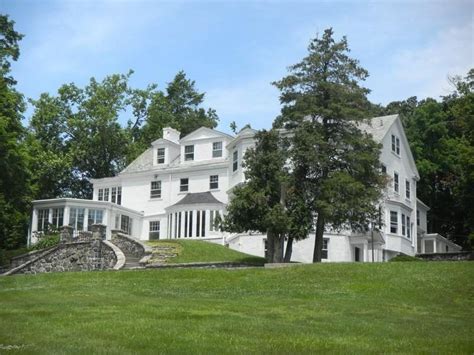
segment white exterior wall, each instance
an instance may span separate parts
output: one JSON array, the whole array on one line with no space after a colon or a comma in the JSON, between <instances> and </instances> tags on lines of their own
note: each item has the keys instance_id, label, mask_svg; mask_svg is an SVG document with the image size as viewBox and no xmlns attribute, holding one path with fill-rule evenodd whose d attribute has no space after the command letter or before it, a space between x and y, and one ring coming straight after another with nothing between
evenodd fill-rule
<instances>
[{"instance_id":1,"label":"white exterior wall","mask_svg":"<svg viewBox=\"0 0 474 355\"><path fill-rule=\"evenodd\" d=\"M410 164L409 147L406 143L400 122L396 120L387 133L381 142L383 146L381 153L380 160L386 167L390 181L385 194L385 201L383 204L383 210L384 214L383 219L384 225L382 229L387 238L386 249L410 255L414 255L416 251L416 240L417 236L416 227L416 182L418 178L414 169ZM410 217L411 238L402 235L402 213ZM398 215L398 230L396 234L390 233L390 211L396 211ZM392 134L400 139L400 156L392 151L391 138ZM397 172L399 176L399 193L394 192L394 172ZM406 178L410 183L410 199L406 199Z\"/></svg>"}]
</instances>

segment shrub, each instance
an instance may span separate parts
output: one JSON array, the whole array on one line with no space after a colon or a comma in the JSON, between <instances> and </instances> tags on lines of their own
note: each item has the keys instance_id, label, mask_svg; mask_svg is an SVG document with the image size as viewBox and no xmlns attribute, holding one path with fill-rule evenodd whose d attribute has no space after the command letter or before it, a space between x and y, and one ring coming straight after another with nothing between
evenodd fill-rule
<instances>
[{"instance_id":1,"label":"shrub","mask_svg":"<svg viewBox=\"0 0 474 355\"><path fill-rule=\"evenodd\" d=\"M58 244L60 240L60 238L59 234L46 234L44 235L39 237L39 239L37 243L32 246L31 250L39 250L47 248L54 246Z\"/></svg>"},{"instance_id":2,"label":"shrub","mask_svg":"<svg viewBox=\"0 0 474 355\"><path fill-rule=\"evenodd\" d=\"M399 255L389 260L392 262L412 262L423 261L422 259L406 255Z\"/></svg>"}]
</instances>

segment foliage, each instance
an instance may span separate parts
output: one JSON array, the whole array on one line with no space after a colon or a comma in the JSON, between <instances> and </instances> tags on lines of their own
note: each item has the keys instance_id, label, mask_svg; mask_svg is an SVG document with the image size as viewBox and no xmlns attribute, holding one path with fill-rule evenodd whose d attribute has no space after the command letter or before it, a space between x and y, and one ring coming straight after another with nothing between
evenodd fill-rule
<instances>
[{"instance_id":1,"label":"foliage","mask_svg":"<svg viewBox=\"0 0 474 355\"><path fill-rule=\"evenodd\" d=\"M395 257L391 259L390 258L390 262L417 262L424 261L421 259L416 257L405 255L399 255Z\"/></svg>"},{"instance_id":2,"label":"foliage","mask_svg":"<svg viewBox=\"0 0 474 355\"><path fill-rule=\"evenodd\" d=\"M39 236L38 238L38 242L34 244L31 248L31 250L39 250L52 247L60 243L60 237L59 233L51 232Z\"/></svg>"},{"instance_id":3,"label":"foliage","mask_svg":"<svg viewBox=\"0 0 474 355\"><path fill-rule=\"evenodd\" d=\"M465 78L456 77L451 79L456 91L438 101L430 98L420 101L415 98L410 98L405 101L389 103L384 113L393 113L393 110L400 110L405 129L420 175L420 180L417 185L417 196L430 206L431 210L428 214L428 226L429 232L437 232L447 237L467 249L471 248L471 242L474 238L474 180L474 69L472 69Z\"/></svg>"},{"instance_id":4,"label":"foliage","mask_svg":"<svg viewBox=\"0 0 474 355\"><path fill-rule=\"evenodd\" d=\"M311 219L308 215L310 211L296 198L298 189L292 184L293 180L287 166L287 146L277 130L266 131L262 130L257 133L255 147L246 151L244 163L246 183L233 188L231 200L227 207L227 214L222 224L223 229L230 232L256 231L267 234L268 246L268 253L267 257L270 262L281 262L283 258L283 244L286 237L307 237L311 223Z\"/></svg>"},{"instance_id":5,"label":"foliage","mask_svg":"<svg viewBox=\"0 0 474 355\"><path fill-rule=\"evenodd\" d=\"M30 122L29 151L31 156L38 157L33 161L34 181L38 189L36 198L52 198L62 196L90 198L92 190L89 179L114 176L148 147L151 142L161 137L163 127L170 126L180 130L184 135L202 126L214 128L218 119L214 110L200 108L204 95L196 91L194 81L187 79L184 72L179 72L167 88L166 93L156 90L156 84L151 84L145 89L135 89L130 87L129 80L133 72L129 71L126 75L115 74L107 76L100 82L93 77L83 89L73 83L62 85L55 97L45 92L36 100L30 100L35 109ZM132 114L134 120L129 120L127 128L121 127L118 121L119 117L127 112Z\"/></svg>"},{"instance_id":6,"label":"foliage","mask_svg":"<svg viewBox=\"0 0 474 355\"><path fill-rule=\"evenodd\" d=\"M199 93L195 87L195 81L188 79L183 71L180 71L168 85L165 92L154 90L156 86L149 87L148 92L141 92L140 106L134 105L134 112L141 112L140 116L135 114L135 122L129 121L128 128L130 134L135 142L134 152L129 156L129 161L137 155L145 150L155 140L162 137L162 129L165 127L171 127L176 129L181 132L182 137L201 127L215 128L217 126L218 118L215 110L211 109L204 110L201 106L204 100L205 93Z\"/></svg>"},{"instance_id":7,"label":"foliage","mask_svg":"<svg viewBox=\"0 0 474 355\"><path fill-rule=\"evenodd\" d=\"M29 161L24 140L25 132L21 122L25 106L23 97L14 87L16 82L9 74L11 60L16 61L19 56L19 49L18 42L23 36L14 30L14 22L4 15L0 15L0 158L0 248L13 249L25 244L28 221L29 203L31 196Z\"/></svg>"},{"instance_id":8,"label":"foliage","mask_svg":"<svg viewBox=\"0 0 474 355\"><path fill-rule=\"evenodd\" d=\"M381 197L381 191L386 182L380 170L379 147L368 134L361 132L357 125L370 109L366 94L370 91L358 84L368 76L367 71L358 65L358 61L347 56L349 49L345 36L338 42L334 41L332 29L326 29L321 39L313 39L308 48L308 54L301 62L289 67L290 74L274 84L281 92L280 100L283 105L281 114L275 122L275 126L286 128L292 132L290 158L292 166L302 192L300 195L316 217L316 240L313 261L321 261L323 234L326 226L336 229L341 228L360 228L374 220L378 212L376 204Z\"/></svg>"},{"instance_id":9,"label":"foliage","mask_svg":"<svg viewBox=\"0 0 474 355\"><path fill-rule=\"evenodd\" d=\"M235 270L207 269L139 270L117 272L89 272L10 276L0 278L0 344L23 346L19 352L41 354L68 353L97 353L97 349L116 354L144 353L199 354L301 354L324 353L346 354L397 353L432 353L434 348L440 354L470 354L474 352L472 311L473 305L472 262L420 262L416 263L327 263L279 269L248 268Z\"/></svg>"}]
</instances>

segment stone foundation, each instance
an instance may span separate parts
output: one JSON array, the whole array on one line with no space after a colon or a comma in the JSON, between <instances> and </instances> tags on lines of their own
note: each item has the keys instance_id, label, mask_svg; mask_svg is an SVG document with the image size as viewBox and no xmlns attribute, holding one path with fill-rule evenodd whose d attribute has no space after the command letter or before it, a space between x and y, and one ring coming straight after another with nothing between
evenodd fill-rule
<instances>
[{"instance_id":1,"label":"stone foundation","mask_svg":"<svg viewBox=\"0 0 474 355\"><path fill-rule=\"evenodd\" d=\"M474 261L474 252L464 251L466 252L453 252L441 253L421 254L417 254L416 257L424 260L431 261Z\"/></svg>"}]
</instances>

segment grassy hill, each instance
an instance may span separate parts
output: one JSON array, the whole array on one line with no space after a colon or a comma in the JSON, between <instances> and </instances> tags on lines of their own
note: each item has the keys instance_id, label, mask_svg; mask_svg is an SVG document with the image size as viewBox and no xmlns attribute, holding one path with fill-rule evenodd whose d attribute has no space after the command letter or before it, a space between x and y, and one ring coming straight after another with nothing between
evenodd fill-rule
<instances>
[{"instance_id":1,"label":"grassy hill","mask_svg":"<svg viewBox=\"0 0 474 355\"><path fill-rule=\"evenodd\" d=\"M349 353L474 353L474 262L424 262L419 263L347 264L327 264L300 266L284 269L185 269L43 274L34 276L24 275L0 278L0 343L2 347L15 346L9 353L199 353L305 353L326 352Z\"/></svg>"},{"instance_id":2,"label":"grassy hill","mask_svg":"<svg viewBox=\"0 0 474 355\"><path fill-rule=\"evenodd\" d=\"M188 240L168 240L166 241L156 241L146 242L154 249L161 246L172 247L173 249L178 255L167 260L168 263L179 263L202 262L223 262L248 263L262 265L265 263L265 259L242 253L217 244L202 241Z\"/></svg>"}]
</instances>

